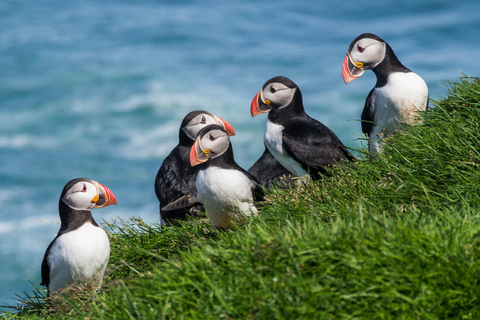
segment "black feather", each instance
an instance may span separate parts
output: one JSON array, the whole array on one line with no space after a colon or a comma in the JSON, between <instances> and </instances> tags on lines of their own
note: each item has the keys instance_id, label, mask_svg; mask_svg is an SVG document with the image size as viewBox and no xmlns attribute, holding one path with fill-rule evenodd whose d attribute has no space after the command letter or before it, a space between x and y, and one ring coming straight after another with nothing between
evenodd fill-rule
<instances>
[{"instance_id":1,"label":"black feather","mask_svg":"<svg viewBox=\"0 0 480 320\"><path fill-rule=\"evenodd\" d=\"M370 92L366 99L364 108L361 117L362 132L368 136L370 136L371 131L373 130L374 124L374 110L373 95L375 88L373 88Z\"/></svg>"}]
</instances>

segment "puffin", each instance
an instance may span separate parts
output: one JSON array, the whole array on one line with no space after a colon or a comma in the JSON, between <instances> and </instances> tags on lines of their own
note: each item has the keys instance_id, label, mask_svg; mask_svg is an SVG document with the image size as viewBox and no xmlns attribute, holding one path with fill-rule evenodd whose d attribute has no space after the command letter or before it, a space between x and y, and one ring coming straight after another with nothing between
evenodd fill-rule
<instances>
[{"instance_id":1,"label":"puffin","mask_svg":"<svg viewBox=\"0 0 480 320\"><path fill-rule=\"evenodd\" d=\"M407 124L412 125L416 123L417 111L425 111L428 107L428 101L429 97L428 88L424 80L401 63L388 43L373 33L365 33L360 35L351 42L342 66L343 81L347 84L361 76L365 70L372 70L376 76L376 84L367 97L361 117L362 132L367 135L370 154L374 156L382 151L383 138L401 129Z\"/></svg>"},{"instance_id":2,"label":"puffin","mask_svg":"<svg viewBox=\"0 0 480 320\"><path fill-rule=\"evenodd\" d=\"M265 127L264 142L266 147L280 164L297 177L308 176L316 180L327 174L331 166L355 159L333 131L320 122L307 115L304 108L300 89L292 80L283 76L277 76L267 81L253 99L250 109L252 117L269 112Z\"/></svg>"},{"instance_id":3,"label":"puffin","mask_svg":"<svg viewBox=\"0 0 480 320\"><path fill-rule=\"evenodd\" d=\"M189 113L185 116L180 126L179 133L179 143L163 161L156 176L155 183L155 192L159 202L160 215L163 222L172 222L176 220L185 220L187 216L194 217L202 216L204 209L203 205L197 200L195 184L195 181L199 168L190 166L190 150L195 141L197 134L201 129L210 124L217 124L223 127L229 135L236 135L233 127L226 121L204 110L197 110ZM169 205L181 198L189 200L182 206Z\"/></svg>"},{"instance_id":4,"label":"puffin","mask_svg":"<svg viewBox=\"0 0 480 320\"><path fill-rule=\"evenodd\" d=\"M282 189L292 186L294 183L294 179L296 176L289 171L278 162L268 149L266 146L264 151L260 158L248 169L248 172L257 178L261 185L265 186L265 189L269 189L275 186Z\"/></svg>"},{"instance_id":5,"label":"puffin","mask_svg":"<svg viewBox=\"0 0 480 320\"><path fill-rule=\"evenodd\" d=\"M73 284L86 285L94 289L100 289L110 254L110 244L106 233L97 223L92 216L91 209L106 207L117 203L115 196L107 187L93 180L85 178L78 178L70 181L66 184L61 194L59 202L59 213L61 225L57 235L47 248L41 266L42 285L46 286L48 296Z\"/></svg>"},{"instance_id":6,"label":"puffin","mask_svg":"<svg viewBox=\"0 0 480 320\"><path fill-rule=\"evenodd\" d=\"M198 166L199 170L196 179L197 196L206 209L207 215L212 225L218 229L228 229L234 224L242 224L246 217L259 213L254 202L263 200L264 192L258 180L251 174L239 166L234 159L233 149L228 134L223 127L216 125L209 125L199 131L196 141L191 148L190 161L192 167Z\"/></svg>"}]
</instances>

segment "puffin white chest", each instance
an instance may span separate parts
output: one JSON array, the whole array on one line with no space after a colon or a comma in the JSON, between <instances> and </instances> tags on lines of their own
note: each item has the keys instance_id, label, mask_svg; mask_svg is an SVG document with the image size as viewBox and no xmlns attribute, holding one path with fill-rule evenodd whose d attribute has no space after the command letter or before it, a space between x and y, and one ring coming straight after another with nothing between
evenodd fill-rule
<instances>
[{"instance_id":1,"label":"puffin white chest","mask_svg":"<svg viewBox=\"0 0 480 320\"><path fill-rule=\"evenodd\" d=\"M373 121L375 124L369 134L369 149L372 154L381 152L381 138L386 136L401 128L405 124L414 125L417 117L417 112L426 110L428 103L428 89L423 79L415 73L411 72L407 73L398 72L389 75L387 85L375 89L371 99L374 114Z\"/></svg>"},{"instance_id":2,"label":"puffin white chest","mask_svg":"<svg viewBox=\"0 0 480 320\"><path fill-rule=\"evenodd\" d=\"M104 230L89 223L86 223L78 229L66 233L57 238L50 250L47 260L50 270L50 278L49 291L53 292L63 288L75 282L85 283L86 282L96 287L100 287L108 261L110 253L110 246L108 238Z\"/></svg>"},{"instance_id":3,"label":"puffin white chest","mask_svg":"<svg viewBox=\"0 0 480 320\"><path fill-rule=\"evenodd\" d=\"M398 72L392 74L388 77L388 81L386 85L376 89L372 98L374 107L374 122L392 131L400 127L403 123L414 124L417 115L417 111L425 111L428 101L428 89L423 79L413 72L405 73Z\"/></svg>"},{"instance_id":4,"label":"puffin white chest","mask_svg":"<svg viewBox=\"0 0 480 320\"><path fill-rule=\"evenodd\" d=\"M244 216L248 216L258 212L253 202L252 187L252 183L248 177L242 172L234 169L226 169L212 166L198 172L196 182L197 194L199 199L203 204L207 212L209 219L214 226L218 226L226 228L230 227L232 224L231 220L241 222Z\"/></svg>"},{"instance_id":5,"label":"puffin white chest","mask_svg":"<svg viewBox=\"0 0 480 320\"><path fill-rule=\"evenodd\" d=\"M307 174L309 173L303 169L302 165L295 160L284 150L283 145L283 133L284 127L280 125L272 123L267 119L264 136L264 141L266 146L279 163L288 170L294 174L300 177Z\"/></svg>"}]
</instances>

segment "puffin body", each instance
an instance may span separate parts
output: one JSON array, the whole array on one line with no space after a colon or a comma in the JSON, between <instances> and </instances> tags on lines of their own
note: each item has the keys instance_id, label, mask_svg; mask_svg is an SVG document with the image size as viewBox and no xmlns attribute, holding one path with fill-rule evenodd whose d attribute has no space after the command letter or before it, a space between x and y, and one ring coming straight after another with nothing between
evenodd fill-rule
<instances>
[{"instance_id":1,"label":"puffin body","mask_svg":"<svg viewBox=\"0 0 480 320\"><path fill-rule=\"evenodd\" d=\"M247 171L257 178L261 185L268 189L275 185L281 188L291 185L293 182L292 180L295 176L288 170L278 162L266 146L265 151L261 156Z\"/></svg>"},{"instance_id":2,"label":"puffin body","mask_svg":"<svg viewBox=\"0 0 480 320\"><path fill-rule=\"evenodd\" d=\"M55 242L50 248L46 262L50 270L49 275L50 281L47 287L49 292L55 292L72 284L77 280L80 282L90 282L95 287L100 287L102 282L109 258L110 252L110 247L108 238L105 232L100 227L89 222L85 222L83 226L74 231L68 232L57 238Z\"/></svg>"},{"instance_id":3,"label":"puffin body","mask_svg":"<svg viewBox=\"0 0 480 320\"><path fill-rule=\"evenodd\" d=\"M110 246L108 238L104 230L94 220L90 210L116 204L115 196L108 188L90 179L80 178L71 180L64 188L59 203L59 211L61 222L61 227L56 237L50 244L45 253L41 268L42 282L41 284L47 286L48 295L73 284L85 284L94 288L100 288L108 262L110 253Z\"/></svg>"},{"instance_id":4,"label":"puffin body","mask_svg":"<svg viewBox=\"0 0 480 320\"><path fill-rule=\"evenodd\" d=\"M200 110L191 112L185 116L180 127L179 134L179 143L164 160L157 174L155 181L155 192L160 203L160 214L163 221L171 221L177 219L184 219L188 216L194 217L199 216L204 209L203 205L197 201L195 182L199 167L192 167L190 164L190 151L199 131L208 124L219 124L231 135L235 134L232 126L224 120L206 111ZM167 211L163 208L183 196L188 196L190 200L187 206Z\"/></svg>"},{"instance_id":5,"label":"puffin body","mask_svg":"<svg viewBox=\"0 0 480 320\"><path fill-rule=\"evenodd\" d=\"M200 167L196 180L197 195L199 199L205 207L209 219L214 227L219 228L227 228L231 227L233 223L243 223L244 217L249 216L258 212L254 204L254 200L261 200L263 197L263 190L258 181L255 177L240 167L234 160L232 147L227 132L221 127L217 125L209 125L200 131L196 141L192 147L191 152L191 165Z\"/></svg>"},{"instance_id":6,"label":"puffin body","mask_svg":"<svg viewBox=\"0 0 480 320\"><path fill-rule=\"evenodd\" d=\"M295 83L286 77L280 76L268 80L253 100L251 106L251 115L255 116L262 113L269 112L265 128L264 141L267 148L280 164L293 174L300 177L308 174L314 178L320 178L325 173L328 166L354 159L337 136L327 127L320 122L310 117L305 113L300 90Z\"/></svg>"},{"instance_id":7,"label":"puffin body","mask_svg":"<svg viewBox=\"0 0 480 320\"><path fill-rule=\"evenodd\" d=\"M351 43L342 67L343 80L347 83L361 76L365 70L372 70L375 74L378 81L367 97L361 118L362 122L362 131L369 137L369 150L372 155L381 152L382 138L401 128L406 124L412 125L416 123L417 112L426 110L428 106L428 88L424 80L418 75L407 68L400 62L391 48L384 40L373 34L367 33L359 36Z\"/></svg>"}]
</instances>

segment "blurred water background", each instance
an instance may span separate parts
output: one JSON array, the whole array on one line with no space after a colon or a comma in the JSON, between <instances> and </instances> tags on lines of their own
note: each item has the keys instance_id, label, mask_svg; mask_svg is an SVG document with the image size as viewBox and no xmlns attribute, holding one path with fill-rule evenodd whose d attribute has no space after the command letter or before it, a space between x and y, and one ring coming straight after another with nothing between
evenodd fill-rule
<instances>
[{"instance_id":1,"label":"blurred water background","mask_svg":"<svg viewBox=\"0 0 480 320\"><path fill-rule=\"evenodd\" d=\"M158 203L153 190L154 178L164 158L177 143L179 125L185 115L192 110L205 109L229 121L238 133L232 140L236 161L247 170L262 153L265 115L252 119L249 112L250 102L266 80L277 75L287 76L297 83L302 91L307 113L331 128L348 147L364 148L359 120L366 96L375 83L373 72L366 72L363 77L345 86L341 74L341 65L350 42L360 33L373 32L388 41L401 61L424 78L429 87L431 98L436 99L446 94L443 80L454 80L463 75L477 76L480 70L480 4L479 0L453 1L438 0L372 1L264 1L260 0L230 1L154 1L72 0L20 1L4 0L0 7L0 304L15 304L15 294L32 291L31 278L40 280L40 265L46 248L58 230L58 199L65 182L77 177L90 177L109 187L117 197L119 205L95 211L94 216L99 222L139 215L148 223L159 222Z\"/></svg>"}]
</instances>

